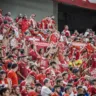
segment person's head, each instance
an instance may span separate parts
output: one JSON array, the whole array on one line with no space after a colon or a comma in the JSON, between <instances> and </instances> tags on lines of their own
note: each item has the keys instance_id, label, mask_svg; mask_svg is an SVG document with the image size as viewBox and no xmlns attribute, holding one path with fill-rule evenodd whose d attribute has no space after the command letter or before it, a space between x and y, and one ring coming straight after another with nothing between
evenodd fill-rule
<instances>
[{"instance_id":1,"label":"person's head","mask_svg":"<svg viewBox=\"0 0 96 96\"><path fill-rule=\"evenodd\" d=\"M70 86L66 86L65 89L65 93L69 94L69 96L72 92L73 91L71 87Z\"/></svg>"},{"instance_id":2,"label":"person's head","mask_svg":"<svg viewBox=\"0 0 96 96\"><path fill-rule=\"evenodd\" d=\"M0 73L0 79L3 80L6 78L6 72L3 70L1 70Z\"/></svg>"},{"instance_id":3,"label":"person's head","mask_svg":"<svg viewBox=\"0 0 96 96\"><path fill-rule=\"evenodd\" d=\"M36 86L36 92L39 93L41 92L42 85L39 83L38 83L34 86Z\"/></svg>"},{"instance_id":4,"label":"person's head","mask_svg":"<svg viewBox=\"0 0 96 96\"><path fill-rule=\"evenodd\" d=\"M8 11L7 16L11 16L11 12L9 12Z\"/></svg>"},{"instance_id":5,"label":"person's head","mask_svg":"<svg viewBox=\"0 0 96 96\"><path fill-rule=\"evenodd\" d=\"M12 90L14 94L18 95L19 93L20 95L20 90L19 86L13 86L13 90Z\"/></svg>"},{"instance_id":6,"label":"person's head","mask_svg":"<svg viewBox=\"0 0 96 96\"><path fill-rule=\"evenodd\" d=\"M73 73L78 76L80 75L80 73L79 69L75 69L77 68L73 69Z\"/></svg>"},{"instance_id":7,"label":"person's head","mask_svg":"<svg viewBox=\"0 0 96 96\"><path fill-rule=\"evenodd\" d=\"M95 85L96 87L96 79L93 80L93 85Z\"/></svg>"},{"instance_id":8,"label":"person's head","mask_svg":"<svg viewBox=\"0 0 96 96\"><path fill-rule=\"evenodd\" d=\"M54 61L50 62L50 66L53 66L51 67L56 68L56 63L57 62Z\"/></svg>"},{"instance_id":9,"label":"person's head","mask_svg":"<svg viewBox=\"0 0 96 96\"><path fill-rule=\"evenodd\" d=\"M21 13L17 16L20 18L24 17L23 16Z\"/></svg>"},{"instance_id":10,"label":"person's head","mask_svg":"<svg viewBox=\"0 0 96 96\"><path fill-rule=\"evenodd\" d=\"M3 96L10 96L10 92L8 88L2 87L0 90L0 95Z\"/></svg>"},{"instance_id":11,"label":"person's head","mask_svg":"<svg viewBox=\"0 0 96 96\"><path fill-rule=\"evenodd\" d=\"M27 15L25 14L23 17L23 19L27 19Z\"/></svg>"},{"instance_id":12,"label":"person's head","mask_svg":"<svg viewBox=\"0 0 96 96\"><path fill-rule=\"evenodd\" d=\"M54 14L53 16L52 14L51 19L54 20L55 18Z\"/></svg>"},{"instance_id":13,"label":"person's head","mask_svg":"<svg viewBox=\"0 0 96 96\"><path fill-rule=\"evenodd\" d=\"M14 48L13 47L12 51L15 55L16 54L18 53L18 49Z\"/></svg>"},{"instance_id":14,"label":"person's head","mask_svg":"<svg viewBox=\"0 0 96 96\"><path fill-rule=\"evenodd\" d=\"M51 72L47 72L46 75L47 78L52 79L52 76Z\"/></svg>"},{"instance_id":15,"label":"person's head","mask_svg":"<svg viewBox=\"0 0 96 96\"><path fill-rule=\"evenodd\" d=\"M8 23L5 19L4 22L4 24L7 24Z\"/></svg>"},{"instance_id":16,"label":"person's head","mask_svg":"<svg viewBox=\"0 0 96 96\"><path fill-rule=\"evenodd\" d=\"M41 55L44 54L44 49L43 48L39 50L39 54Z\"/></svg>"},{"instance_id":17,"label":"person's head","mask_svg":"<svg viewBox=\"0 0 96 96\"><path fill-rule=\"evenodd\" d=\"M18 65L16 64L12 64L12 69L15 73L18 69Z\"/></svg>"},{"instance_id":18,"label":"person's head","mask_svg":"<svg viewBox=\"0 0 96 96\"><path fill-rule=\"evenodd\" d=\"M31 18L35 19L36 15L34 13L33 15L32 13Z\"/></svg>"},{"instance_id":19,"label":"person's head","mask_svg":"<svg viewBox=\"0 0 96 96\"><path fill-rule=\"evenodd\" d=\"M12 63L8 63L7 68L10 70L12 67Z\"/></svg>"},{"instance_id":20,"label":"person's head","mask_svg":"<svg viewBox=\"0 0 96 96\"><path fill-rule=\"evenodd\" d=\"M64 27L67 31L69 29L68 25L65 25Z\"/></svg>"},{"instance_id":21,"label":"person's head","mask_svg":"<svg viewBox=\"0 0 96 96\"><path fill-rule=\"evenodd\" d=\"M26 79L25 79L28 84L34 83L35 82L35 78L33 76L29 75L28 75Z\"/></svg>"},{"instance_id":22,"label":"person's head","mask_svg":"<svg viewBox=\"0 0 96 96\"><path fill-rule=\"evenodd\" d=\"M13 55L9 55L8 58L8 59L13 60L13 58L14 60Z\"/></svg>"},{"instance_id":23,"label":"person's head","mask_svg":"<svg viewBox=\"0 0 96 96\"><path fill-rule=\"evenodd\" d=\"M68 73L66 72L65 71L62 75L63 79L68 79Z\"/></svg>"},{"instance_id":24,"label":"person's head","mask_svg":"<svg viewBox=\"0 0 96 96\"><path fill-rule=\"evenodd\" d=\"M63 87L63 80L61 79L57 79L56 82L56 84Z\"/></svg>"},{"instance_id":25,"label":"person's head","mask_svg":"<svg viewBox=\"0 0 96 96\"><path fill-rule=\"evenodd\" d=\"M50 79L46 78L44 81L44 85L48 87L51 87L51 84Z\"/></svg>"},{"instance_id":26,"label":"person's head","mask_svg":"<svg viewBox=\"0 0 96 96\"><path fill-rule=\"evenodd\" d=\"M55 85L54 87L54 91L58 93L60 93L61 89L59 85Z\"/></svg>"},{"instance_id":27,"label":"person's head","mask_svg":"<svg viewBox=\"0 0 96 96\"><path fill-rule=\"evenodd\" d=\"M37 66L34 64L30 66L30 68L32 71L36 71L37 70Z\"/></svg>"},{"instance_id":28,"label":"person's head","mask_svg":"<svg viewBox=\"0 0 96 96\"><path fill-rule=\"evenodd\" d=\"M78 94L84 94L84 88L82 86L78 86L77 89Z\"/></svg>"}]
</instances>

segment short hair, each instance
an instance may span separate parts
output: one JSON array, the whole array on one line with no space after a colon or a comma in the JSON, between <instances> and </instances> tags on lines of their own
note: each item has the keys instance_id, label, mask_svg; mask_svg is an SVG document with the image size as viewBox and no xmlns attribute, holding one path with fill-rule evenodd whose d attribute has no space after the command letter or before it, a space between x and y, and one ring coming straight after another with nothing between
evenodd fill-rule
<instances>
[{"instance_id":1,"label":"short hair","mask_svg":"<svg viewBox=\"0 0 96 96\"><path fill-rule=\"evenodd\" d=\"M50 79L46 78L45 77L44 84L44 85L50 81Z\"/></svg>"},{"instance_id":2,"label":"short hair","mask_svg":"<svg viewBox=\"0 0 96 96\"><path fill-rule=\"evenodd\" d=\"M94 82L96 82L96 79L91 80Z\"/></svg>"},{"instance_id":3,"label":"short hair","mask_svg":"<svg viewBox=\"0 0 96 96\"><path fill-rule=\"evenodd\" d=\"M56 63L57 62L53 61L49 63L51 64L49 65L56 64Z\"/></svg>"},{"instance_id":4,"label":"short hair","mask_svg":"<svg viewBox=\"0 0 96 96\"><path fill-rule=\"evenodd\" d=\"M55 85L54 88L55 91L58 87L59 88L61 87L59 85Z\"/></svg>"},{"instance_id":5,"label":"short hair","mask_svg":"<svg viewBox=\"0 0 96 96\"><path fill-rule=\"evenodd\" d=\"M70 86L66 86L65 89L65 93L67 93L67 92L71 87Z\"/></svg>"},{"instance_id":6,"label":"short hair","mask_svg":"<svg viewBox=\"0 0 96 96\"><path fill-rule=\"evenodd\" d=\"M16 68L18 65L16 64L12 64L12 69Z\"/></svg>"},{"instance_id":7,"label":"short hair","mask_svg":"<svg viewBox=\"0 0 96 96\"><path fill-rule=\"evenodd\" d=\"M12 52L18 49L14 48L13 47Z\"/></svg>"},{"instance_id":8,"label":"short hair","mask_svg":"<svg viewBox=\"0 0 96 96\"><path fill-rule=\"evenodd\" d=\"M63 71L62 76L64 76L69 73L66 72L64 72Z\"/></svg>"},{"instance_id":9,"label":"short hair","mask_svg":"<svg viewBox=\"0 0 96 96\"><path fill-rule=\"evenodd\" d=\"M13 58L13 55L9 55L8 58Z\"/></svg>"},{"instance_id":10,"label":"short hair","mask_svg":"<svg viewBox=\"0 0 96 96\"><path fill-rule=\"evenodd\" d=\"M8 69L12 68L12 63L8 63L7 67Z\"/></svg>"},{"instance_id":11,"label":"short hair","mask_svg":"<svg viewBox=\"0 0 96 96\"><path fill-rule=\"evenodd\" d=\"M84 87L81 86L78 86L77 89L78 90Z\"/></svg>"},{"instance_id":12,"label":"short hair","mask_svg":"<svg viewBox=\"0 0 96 96\"><path fill-rule=\"evenodd\" d=\"M36 83L35 86L37 87L41 86L41 87L43 86L39 83Z\"/></svg>"},{"instance_id":13,"label":"short hair","mask_svg":"<svg viewBox=\"0 0 96 96\"><path fill-rule=\"evenodd\" d=\"M3 70L0 70L0 74L5 74L7 73Z\"/></svg>"},{"instance_id":14,"label":"short hair","mask_svg":"<svg viewBox=\"0 0 96 96\"><path fill-rule=\"evenodd\" d=\"M9 91L9 89L5 87L1 87L3 88L0 88L0 95L3 96L3 92L4 94L8 89Z\"/></svg>"},{"instance_id":15,"label":"short hair","mask_svg":"<svg viewBox=\"0 0 96 96\"><path fill-rule=\"evenodd\" d=\"M57 79L56 82L57 86L58 84L59 83L63 80L61 79Z\"/></svg>"}]
</instances>

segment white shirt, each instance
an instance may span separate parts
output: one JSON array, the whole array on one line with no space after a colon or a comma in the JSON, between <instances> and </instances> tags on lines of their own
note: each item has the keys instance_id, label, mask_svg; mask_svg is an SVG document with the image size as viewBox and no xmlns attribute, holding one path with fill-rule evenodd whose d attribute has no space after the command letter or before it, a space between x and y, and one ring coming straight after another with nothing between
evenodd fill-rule
<instances>
[{"instance_id":1,"label":"white shirt","mask_svg":"<svg viewBox=\"0 0 96 96\"><path fill-rule=\"evenodd\" d=\"M41 90L41 95L44 96L49 96L52 92L48 87L44 86L43 86Z\"/></svg>"}]
</instances>

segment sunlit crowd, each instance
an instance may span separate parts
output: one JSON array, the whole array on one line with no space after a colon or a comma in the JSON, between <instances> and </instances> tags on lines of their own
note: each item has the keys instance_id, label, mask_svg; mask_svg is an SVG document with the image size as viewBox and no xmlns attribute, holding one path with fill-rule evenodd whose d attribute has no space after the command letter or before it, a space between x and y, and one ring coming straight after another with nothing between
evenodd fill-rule
<instances>
[{"instance_id":1,"label":"sunlit crowd","mask_svg":"<svg viewBox=\"0 0 96 96\"><path fill-rule=\"evenodd\" d=\"M59 33L57 25L55 21L55 16L48 16L44 18L40 21L36 21L36 14L32 14L29 18L26 14L19 14L16 18L12 18L11 12L4 14L3 13L2 9L0 9L0 96L96 96L96 37L95 33L92 29L88 28L85 32L78 32L78 30L74 30L73 34L70 32L70 28L68 25L64 25L64 30L63 28L61 33L60 31Z\"/></svg>"}]
</instances>

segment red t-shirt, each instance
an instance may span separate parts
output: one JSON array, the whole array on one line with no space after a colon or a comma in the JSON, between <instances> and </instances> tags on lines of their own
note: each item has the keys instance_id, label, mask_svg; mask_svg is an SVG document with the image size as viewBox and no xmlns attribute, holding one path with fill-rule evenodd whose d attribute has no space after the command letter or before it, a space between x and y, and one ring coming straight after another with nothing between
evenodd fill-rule
<instances>
[{"instance_id":1,"label":"red t-shirt","mask_svg":"<svg viewBox=\"0 0 96 96\"><path fill-rule=\"evenodd\" d=\"M52 96L60 96L55 92L50 95Z\"/></svg>"},{"instance_id":2,"label":"red t-shirt","mask_svg":"<svg viewBox=\"0 0 96 96\"><path fill-rule=\"evenodd\" d=\"M96 87L95 89L92 85L91 88L90 86L88 90L91 95L91 96L96 95Z\"/></svg>"},{"instance_id":3,"label":"red t-shirt","mask_svg":"<svg viewBox=\"0 0 96 96\"><path fill-rule=\"evenodd\" d=\"M22 96L28 96L28 94L27 90L22 90L21 93Z\"/></svg>"},{"instance_id":4,"label":"red t-shirt","mask_svg":"<svg viewBox=\"0 0 96 96\"><path fill-rule=\"evenodd\" d=\"M30 91L28 94L28 96L38 96L37 92L33 91Z\"/></svg>"},{"instance_id":5,"label":"red t-shirt","mask_svg":"<svg viewBox=\"0 0 96 96\"><path fill-rule=\"evenodd\" d=\"M93 46L89 43L86 45L86 48L89 54L90 53L94 51L94 50Z\"/></svg>"},{"instance_id":6,"label":"red t-shirt","mask_svg":"<svg viewBox=\"0 0 96 96\"><path fill-rule=\"evenodd\" d=\"M92 61L91 60L92 66L92 68L96 68L96 53L95 53L91 55L91 59Z\"/></svg>"},{"instance_id":7,"label":"red t-shirt","mask_svg":"<svg viewBox=\"0 0 96 96\"><path fill-rule=\"evenodd\" d=\"M8 78L10 78L12 82L12 86L17 85L18 85L18 78L16 73L12 70L11 69L8 73Z\"/></svg>"},{"instance_id":8,"label":"red t-shirt","mask_svg":"<svg viewBox=\"0 0 96 96\"><path fill-rule=\"evenodd\" d=\"M32 60L37 60L38 55L36 53L32 48L29 52L29 55L32 56Z\"/></svg>"},{"instance_id":9,"label":"red t-shirt","mask_svg":"<svg viewBox=\"0 0 96 96\"><path fill-rule=\"evenodd\" d=\"M50 38L50 42L57 43L58 39L57 35L54 33L53 33Z\"/></svg>"},{"instance_id":10,"label":"red t-shirt","mask_svg":"<svg viewBox=\"0 0 96 96\"><path fill-rule=\"evenodd\" d=\"M28 72L29 72L25 63L23 62L18 62L18 72L19 70L21 74L26 78L28 76ZM18 76L21 78L23 77Z\"/></svg>"},{"instance_id":11,"label":"red t-shirt","mask_svg":"<svg viewBox=\"0 0 96 96\"><path fill-rule=\"evenodd\" d=\"M29 27L29 21L25 19L23 19L21 23L21 30L23 33L26 32L26 31Z\"/></svg>"},{"instance_id":12,"label":"red t-shirt","mask_svg":"<svg viewBox=\"0 0 96 96\"><path fill-rule=\"evenodd\" d=\"M39 57L41 58L37 61L40 62L40 67L44 67L45 69L48 68L49 62L46 58L42 57Z\"/></svg>"},{"instance_id":13,"label":"red t-shirt","mask_svg":"<svg viewBox=\"0 0 96 96\"><path fill-rule=\"evenodd\" d=\"M43 82L46 77L46 75L44 74L38 74L36 80L39 80L40 83L43 84Z\"/></svg>"}]
</instances>

